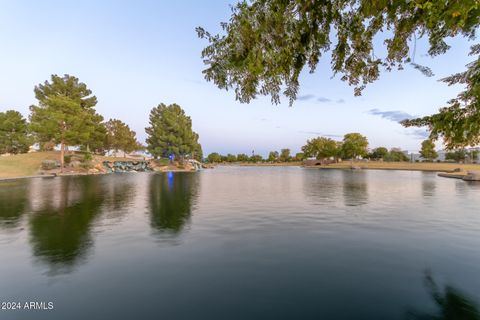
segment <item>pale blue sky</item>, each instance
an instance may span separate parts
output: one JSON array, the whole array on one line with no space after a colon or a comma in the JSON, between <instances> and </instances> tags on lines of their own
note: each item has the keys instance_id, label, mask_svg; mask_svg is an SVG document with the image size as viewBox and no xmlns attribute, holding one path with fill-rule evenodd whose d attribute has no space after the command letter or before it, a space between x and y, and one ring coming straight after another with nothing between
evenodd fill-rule
<instances>
[{"instance_id":1,"label":"pale blue sky","mask_svg":"<svg viewBox=\"0 0 480 320\"><path fill-rule=\"evenodd\" d=\"M33 87L49 78L51 74L72 74L85 82L98 98L97 111L106 118L117 118L129 124L143 143L150 109L160 103L178 103L192 117L194 130L199 133L204 152L257 153L266 155L268 151L287 147L296 153L307 139L321 134L339 139L347 132L360 132L368 137L372 148L380 145L418 151L422 138L417 129L405 129L395 122L399 111L412 116L432 114L449 99L457 94L460 87L450 88L437 80L452 73L462 71L469 60L467 54L470 43L462 39L453 39L448 42L454 46L448 54L433 59L425 57L426 43L418 40L415 61L432 67L435 76L429 79L409 66L404 71L383 74L379 81L368 86L362 97L354 97L352 88L337 78L332 79L327 55L320 63L315 74L304 73L301 78L300 99L290 108L285 98L280 106L271 105L269 98L260 98L247 105L236 102L233 93L222 91L203 80L200 51L207 44L196 36L195 27L202 26L211 31L219 31L219 22L227 20L230 14L229 1L10 1L0 0L0 111L15 108L28 116L28 106L35 103ZM383 54L380 47L375 54Z\"/></svg>"}]
</instances>

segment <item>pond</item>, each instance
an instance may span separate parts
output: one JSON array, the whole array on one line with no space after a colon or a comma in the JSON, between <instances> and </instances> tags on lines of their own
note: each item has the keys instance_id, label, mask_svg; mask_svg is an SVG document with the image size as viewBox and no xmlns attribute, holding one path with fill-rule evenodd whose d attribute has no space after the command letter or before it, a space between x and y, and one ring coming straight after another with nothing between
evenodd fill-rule
<instances>
[{"instance_id":1,"label":"pond","mask_svg":"<svg viewBox=\"0 0 480 320\"><path fill-rule=\"evenodd\" d=\"M20 302L21 310L0 310L0 319L396 319L415 318L440 312L442 308L432 297L451 293L475 315L480 299L480 184L436 177L434 173L400 171L334 170L307 169L296 167L219 167L195 173L125 174L6 181L0 182L0 302ZM24 309L25 302L39 302L36 308Z\"/></svg>"}]
</instances>

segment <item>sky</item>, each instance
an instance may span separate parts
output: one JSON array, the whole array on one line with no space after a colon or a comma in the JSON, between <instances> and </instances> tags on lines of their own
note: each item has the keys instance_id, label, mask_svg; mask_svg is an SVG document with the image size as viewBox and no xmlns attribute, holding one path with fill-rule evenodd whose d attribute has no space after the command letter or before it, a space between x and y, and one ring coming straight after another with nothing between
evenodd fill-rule
<instances>
[{"instance_id":1,"label":"sky","mask_svg":"<svg viewBox=\"0 0 480 320\"><path fill-rule=\"evenodd\" d=\"M205 67L201 58L201 49L208 44L196 36L195 27L200 26L214 33L220 31L220 22L229 20L231 1L53 1L14 1L0 0L0 111L15 109L28 116L29 106L36 103L33 90L34 86L49 79L51 74L68 74L76 76L89 87L98 98L97 111L107 119L116 118L126 122L137 134L139 140L144 143L149 111L160 103L178 103L192 119L194 131L198 132L205 155L211 152L259 154L266 156L269 151L288 147L293 153L298 152L306 140L318 136L326 136L340 141L346 132L359 132L368 137L371 149L378 146L397 147L411 151L419 151L421 142L426 136L426 130L417 128L404 128L397 122L406 117L422 116L434 113L462 89L458 86L449 87L438 80L453 73L463 71L470 60L467 54L471 43L463 39L448 39L452 49L446 54L433 59L426 56L428 46L425 40L418 40L414 62L431 67L435 75L430 79L408 65L404 70L381 74L380 80L366 87L361 97L354 97L353 88L332 75L328 54L323 57L314 74L304 71L301 76L299 98L290 108L285 97L280 105L272 105L269 97L260 97L249 104L242 104L236 101L233 92L218 89L215 85L204 80L202 71ZM376 56L384 54L381 41L377 41Z\"/></svg>"}]
</instances>

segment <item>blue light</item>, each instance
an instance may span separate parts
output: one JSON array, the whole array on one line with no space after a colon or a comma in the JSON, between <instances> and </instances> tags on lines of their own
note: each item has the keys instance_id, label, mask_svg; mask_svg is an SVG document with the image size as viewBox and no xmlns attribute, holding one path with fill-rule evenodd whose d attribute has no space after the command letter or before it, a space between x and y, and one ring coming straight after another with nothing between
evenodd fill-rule
<instances>
[{"instance_id":1,"label":"blue light","mask_svg":"<svg viewBox=\"0 0 480 320\"><path fill-rule=\"evenodd\" d=\"M173 185L173 181L174 173L170 171L170 172L167 173L168 183L169 190L171 190Z\"/></svg>"}]
</instances>

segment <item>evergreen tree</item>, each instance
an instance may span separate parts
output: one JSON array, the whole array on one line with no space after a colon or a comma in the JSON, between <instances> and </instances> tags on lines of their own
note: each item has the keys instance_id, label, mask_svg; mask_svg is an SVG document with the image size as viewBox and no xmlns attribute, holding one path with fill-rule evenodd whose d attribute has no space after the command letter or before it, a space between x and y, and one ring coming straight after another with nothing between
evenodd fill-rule
<instances>
[{"instance_id":1,"label":"evergreen tree","mask_svg":"<svg viewBox=\"0 0 480 320\"><path fill-rule=\"evenodd\" d=\"M34 90L36 98L39 102L38 106L32 105L30 108L31 112L30 119L32 132L35 134L36 141L40 143L51 142L55 144L60 144L60 157L61 169L63 172L64 162L64 154L67 145L81 145L85 146L95 140L94 137L98 134L99 124L104 118L97 114L94 108L97 102L96 98L84 83L79 82L78 78L67 75L60 77L56 75L52 75L50 80L36 86Z\"/></svg>"},{"instance_id":2,"label":"evergreen tree","mask_svg":"<svg viewBox=\"0 0 480 320\"><path fill-rule=\"evenodd\" d=\"M199 137L192 129L192 122L190 117L186 115L183 109L177 104L166 105L162 103L151 110L149 122L151 126L145 129L148 135L147 142L147 150L155 157L168 157L173 156L183 158L187 155L202 155L201 146L198 141Z\"/></svg>"},{"instance_id":3,"label":"evergreen tree","mask_svg":"<svg viewBox=\"0 0 480 320\"><path fill-rule=\"evenodd\" d=\"M202 162L203 160L203 152L201 144L198 142L199 138L199 136L198 134L194 132L194 138L193 136L194 143L192 155L192 158L198 161Z\"/></svg>"},{"instance_id":4,"label":"evergreen tree","mask_svg":"<svg viewBox=\"0 0 480 320\"><path fill-rule=\"evenodd\" d=\"M105 147L106 135L107 134L105 124L103 123L104 117L98 114L94 113L87 118L87 123L84 128L89 131L88 135L82 140L78 141L80 145L81 149L89 152L92 151L99 153L104 151Z\"/></svg>"},{"instance_id":5,"label":"evergreen tree","mask_svg":"<svg viewBox=\"0 0 480 320\"><path fill-rule=\"evenodd\" d=\"M127 153L141 149L140 145L136 139L136 133L130 129L128 125L119 120L115 119L111 119L105 123L106 131L106 136L105 145L106 149L115 151L115 153L121 150Z\"/></svg>"},{"instance_id":6,"label":"evergreen tree","mask_svg":"<svg viewBox=\"0 0 480 320\"><path fill-rule=\"evenodd\" d=\"M9 110L5 112L0 112L0 154L7 153L17 154L18 153L27 153L32 142L32 140L29 135L28 125L26 119L17 111Z\"/></svg>"}]
</instances>

